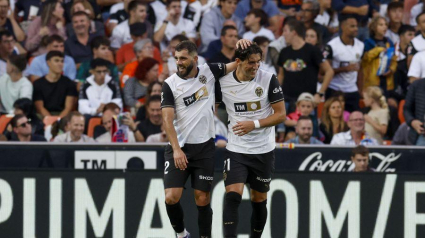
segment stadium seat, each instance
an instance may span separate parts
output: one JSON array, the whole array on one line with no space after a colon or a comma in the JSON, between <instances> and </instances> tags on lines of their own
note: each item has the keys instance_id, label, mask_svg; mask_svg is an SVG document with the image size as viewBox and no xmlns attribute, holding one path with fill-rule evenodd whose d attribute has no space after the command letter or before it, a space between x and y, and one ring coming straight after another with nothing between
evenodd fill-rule
<instances>
[{"instance_id":1,"label":"stadium seat","mask_svg":"<svg viewBox=\"0 0 425 238\"><path fill-rule=\"evenodd\" d=\"M322 111L324 106L324 102L320 102L317 107L317 115L318 117L316 118L320 119L322 114Z\"/></svg>"},{"instance_id":2,"label":"stadium seat","mask_svg":"<svg viewBox=\"0 0 425 238\"><path fill-rule=\"evenodd\" d=\"M61 119L60 118L59 116L45 116L43 120L43 122L45 126L45 128L50 125L51 125L55 122Z\"/></svg>"},{"instance_id":3,"label":"stadium seat","mask_svg":"<svg viewBox=\"0 0 425 238\"><path fill-rule=\"evenodd\" d=\"M405 100L401 100L399 104L398 111L398 115L400 122L400 124L404 123L405 121L403 110L405 104Z\"/></svg>"},{"instance_id":4,"label":"stadium seat","mask_svg":"<svg viewBox=\"0 0 425 238\"><path fill-rule=\"evenodd\" d=\"M102 124L102 119L98 117L94 117L90 119L88 124L88 128L87 135L88 136L93 138L94 132L94 128L97 126Z\"/></svg>"},{"instance_id":5,"label":"stadium seat","mask_svg":"<svg viewBox=\"0 0 425 238\"><path fill-rule=\"evenodd\" d=\"M392 143L392 141L390 140L384 140L383 143L383 145L390 146Z\"/></svg>"},{"instance_id":6,"label":"stadium seat","mask_svg":"<svg viewBox=\"0 0 425 238\"><path fill-rule=\"evenodd\" d=\"M1 116L0 117L0 133L3 133L9 123L13 117L7 115L3 115Z\"/></svg>"}]
</instances>

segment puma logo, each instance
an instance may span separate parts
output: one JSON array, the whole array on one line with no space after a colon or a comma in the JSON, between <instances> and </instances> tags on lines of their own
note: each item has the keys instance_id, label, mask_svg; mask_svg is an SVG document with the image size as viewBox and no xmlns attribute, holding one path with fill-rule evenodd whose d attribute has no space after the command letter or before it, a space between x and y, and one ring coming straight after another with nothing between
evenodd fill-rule
<instances>
[{"instance_id":1,"label":"puma logo","mask_svg":"<svg viewBox=\"0 0 425 238\"><path fill-rule=\"evenodd\" d=\"M184 88L184 87L180 88L176 88L176 91L180 91L183 92Z\"/></svg>"},{"instance_id":2,"label":"puma logo","mask_svg":"<svg viewBox=\"0 0 425 238\"><path fill-rule=\"evenodd\" d=\"M230 91L231 94L236 95L237 91Z\"/></svg>"}]
</instances>

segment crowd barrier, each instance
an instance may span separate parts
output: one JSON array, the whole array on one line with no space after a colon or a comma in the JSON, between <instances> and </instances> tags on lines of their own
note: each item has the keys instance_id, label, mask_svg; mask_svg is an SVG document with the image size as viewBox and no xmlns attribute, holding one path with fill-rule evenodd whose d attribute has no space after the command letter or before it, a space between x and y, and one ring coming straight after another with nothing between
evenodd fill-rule
<instances>
[{"instance_id":1,"label":"crowd barrier","mask_svg":"<svg viewBox=\"0 0 425 238\"><path fill-rule=\"evenodd\" d=\"M88 169L116 169L139 168L164 170L164 149L166 144L63 144L41 143L0 143L0 168L65 168ZM343 172L354 166L350 160L351 147L295 145L278 144L275 160L276 171L320 171ZM371 166L380 172L425 172L425 147L404 147L382 146L380 147L370 147ZM224 149L217 149L215 164L217 172L223 169Z\"/></svg>"},{"instance_id":2,"label":"crowd barrier","mask_svg":"<svg viewBox=\"0 0 425 238\"><path fill-rule=\"evenodd\" d=\"M46 170L22 171L2 170L0 174L0 236L32 238L36 237L65 238L107 237L118 238L166 238L175 237L167 216L164 200L162 171L122 171L112 170L108 171L66 170ZM275 173L271 184L267 206L269 210L267 223L262 237L284 238L325 238L329 237L354 238L412 238L425 237L425 175L412 173L373 173L361 174L357 173L301 172ZM220 173L216 173L211 198L211 205L213 209L213 238L222 238L222 213L225 190ZM193 233L193 237L198 237L197 228L197 209L194 203L189 181L181 201L185 212L185 222L187 229ZM239 238L248 238L251 209L248 190L246 186L239 212Z\"/></svg>"}]
</instances>

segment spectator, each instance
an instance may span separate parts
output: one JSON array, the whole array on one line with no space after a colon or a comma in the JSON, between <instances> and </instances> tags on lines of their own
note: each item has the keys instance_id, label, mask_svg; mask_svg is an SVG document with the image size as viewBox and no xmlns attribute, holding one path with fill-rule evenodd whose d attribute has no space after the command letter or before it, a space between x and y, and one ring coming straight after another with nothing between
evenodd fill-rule
<instances>
[{"instance_id":1,"label":"spectator","mask_svg":"<svg viewBox=\"0 0 425 238\"><path fill-rule=\"evenodd\" d=\"M201 47L200 52L205 52L212 41L220 39L222 28L226 20L232 20L235 24L238 31L238 35L242 35L244 31L244 26L243 21L234 15L238 0L220 0L219 5L214 7L209 11L204 14L201 23L200 32L202 43Z\"/></svg>"},{"instance_id":2,"label":"spectator","mask_svg":"<svg viewBox=\"0 0 425 238\"><path fill-rule=\"evenodd\" d=\"M310 117L308 116L301 116L298 120L296 126L296 137L289 140L284 143L305 144L312 144L321 145L324 143L319 140L313 137L312 138L313 130L313 123Z\"/></svg>"},{"instance_id":3,"label":"spectator","mask_svg":"<svg viewBox=\"0 0 425 238\"><path fill-rule=\"evenodd\" d=\"M154 41L160 43L160 49L165 50L168 44L172 38L176 35L184 33L190 40L195 41L196 35L195 26L192 21L181 17L182 10L181 4L181 0L168 0L167 3L167 9L168 13L167 16L163 22L157 22L155 26L154 35Z\"/></svg>"},{"instance_id":4,"label":"spectator","mask_svg":"<svg viewBox=\"0 0 425 238\"><path fill-rule=\"evenodd\" d=\"M110 42L108 38L104 36L97 36L92 40L91 44L91 48L93 56L93 59L88 60L83 62L80 66L76 77L80 83L84 83L86 79L91 75L90 72L91 66L90 66L94 59L101 59L105 60L110 63L108 65L109 74L114 82L115 81L119 86L119 79L118 70L117 66L113 63L112 53L110 50Z\"/></svg>"},{"instance_id":5,"label":"spectator","mask_svg":"<svg viewBox=\"0 0 425 238\"><path fill-rule=\"evenodd\" d=\"M263 36L258 36L254 38L253 41L255 43L261 48L263 53L262 56L263 57L261 62L260 63L260 69L261 69L274 74L275 75L277 74L275 69L271 62L271 58L267 58L269 43L270 45L270 40L267 38Z\"/></svg>"},{"instance_id":6,"label":"spectator","mask_svg":"<svg viewBox=\"0 0 425 238\"><path fill-rule=\"evenodd\" d=\"M0 77L0 113L13 113L13 106L14 102L20 98L32 98L33 87L30 81L25 77L23 77L23 72L26 67L26 59L25 55L21 56L16 56L12 55L7 62L7 72Z\"/></svg>"},{"instance_id":7,"label":"spectator","mask_svg":"<svg viewBox=\"0 0 425 238\"><path fill-rule=\"evenodd\" d=\"M341 31L341 36L333 39L327 45L323 53L324 58L330 62L335 73L335 74L327 89L325 98L329 98L337 91L341 91L344 93L345 109L350 112L359 109L359 102L360 98L359 89L357 85L359 76L358 72L360 69L360 63L364 48L364 44L356 38L358 32L357 21L353 15L345 15L340 17Z\"/></svg>"},{"instance_id":8,"label":"spectator","mask_svg":"<svg viewBox=\"0 0 425 238\"><path fill-rule=\"evenodd\" d=\"M326 43L331 39L331 33L329 32L327 27L315 22L316 17L319 15L320 11L320 3L315 0L304 0L302 4L300 14L300 18L304 25L306 29L313 28L317 31L315 32L320 32L319 37L320 41Z\"/></svg>"},{"instance_id":9,"label":"spectator","mask_svg":"<svg viewBox=\"0 0 425 238\"><path fill-rule=\"evenodd\" d=\"M153 28L150 22L146 20L147 14L147 6L143 3L139 1L132 1L129 3L128 10L130 16L128 20L122 22L115 27L112 33L111 40L111 47L115 49L119 49L125 44L132 42L133 40L130 33L130 25L139 22L144 23L146 26L147 37L152 40L153 36Z\"/></svg>"},{"instance_id":10,"label":"spectator","mask_svg":"<svg viewBox=\"0 0 425 238\"><path fill-rule=\"evenodd\" d=\"M425 132L424 128L425 112L425 79L420 79L415 81L411 84L407 93L405 104L403 110L406 123L412 128L409 132L409 139L412 144L423 146L425 145Z\"/></svg>"},{"instance_id":11,"label":"spectator","mask_svg":"<svg viewBox=\"0 0 425 238\"><path fill-rule=\"evenodd\" d=\"M22 114L18 114L13 117L11 121L11 125L13 129L13 131L16 135L16 138L13 138L9 141L30 142L46 142L46 140L43 136L35 134L32 133L32 129L31 124L26 116Z\"/></svg>"},{"instance_id":12,"label":"spectator","mask_svg":"<svg viewBox=\"0 0 425 238\"><path fill-rule=\"evenodd\" d=\"M374 86L366 88L363 94L364 102L366 107L370 107L371 109L368 114L364 116L366 123L365 132L373 138L376 139L381 146L383 142L383 137L387 132L389 120L389 111L385 96L383 95L382 91L379 87Z\"/></svg>"},{"instance_id":13,"label":"spectator","mask_svg":"<svg viewBox=\"0 0 425 238\"><path fill-rule=\"evenodd\" d=\"M90 65L91 67L90 71L91 75L86 79L84 84L80 92L78 104L79 112L85 115L96 116L101 114L103 110L105 105L111 102L116 103L121 109L123 105L119 86L117 82L113 80L109 73L108 67L111 63L109 61L99 58L92 60Z\"/></svg>"},{"instance_id":14,"label":"spectator","mask_svg":"<svg viewBox=\"0 0 425 238\"><path fill-rule=\"evenodd\" d=\"M369 167L369 151L365 146L361 145L354 147L351 153L351 160L354 166L351 166L349 170L347 171L352 172L375 172L374 168Z\"/></svg>"},{"instance_id":15,"label":"spectator","mask_svg":"<svg viewBox=\"0 0 425 238\"><path fill-rule=\"evenodd\" d=\"M300 10L302 1L300 0L279 0L281 1L277 1L280 12L287 17L294 17L299 11Z\"/></svg>"},{"instance_id":16,"label":"spectator","mask_svg":"<svg viewBox=\"0 0 425 238\"><path fill-rule=\"evenodd\" d=\"M395 133L393 138L391 142L391 145L413 145L411 141L409 139L409 133L411 129L407 124L406 122L405 122L400 125Z\"/></svg>"},{"instance_id":17,"label":"spectator","mask_svg":"<svg viewBox=\"0 0 425 238\"><path fill-rule=\"evenodd\" d=\"M146 143L164 143L169 142L168 136L167 135L165 131L165 129L163 129L162 132L150 135L146 140ZM216 144L217 147L226 147L224 146L219 146ZM224 140L224 141L226 144L228 143ZM221 142L223 140L220 140L220 144ZM216 138L217 140L217 136L216 134Z\"/></svg>"},{"instance_id":18,"label":"spectator","mask_svg":"<svg viewBox=\"0 0 425 238\"><path fill-rule=\"evenodd\" d=\"M425 12L421 12L416 18L416 20L420 34L415 37L410 43L407 49L408 58L407 59L407 65L409 69L413 56L417 53L425 50Z\"/></svg>"},{"instance_id":19,"label":"spectator","mask_svg":"<svg viewBox=\"0 0 425 238\"><path fill-rule=\"evenodd\" d=\"M371 38L368 38L365 42L365 47L362 62L362 67L364 80L363 89L365 89L370 86L378 86L384 90L384 94L388 96L388 92L394 90L394 74L397 68L397 57L394 51L394 44L385 35L388 28L387 23L384 17L378 16L373 18L370 27L370 32Z\"/></svg>"},{"instance_id":20,"label":"spectator","mask_svg":"<svg viewBox=\"0 0 425 238\"><path fill-rule=\"evenodd\" d=\"M112 111L114 114L114 115L118 116L121 112L122 111L120 107L117 104L113 103L109 103L104 106L102 114L106 112L108 110ZM106 131L105 127L102 125L96 125L94 129L93 138L96 139L101 135L105 133Z\"/></svg>"},{"instance_id":21,"label":"spectator","mask_svg":"<svg viewBox=\"0 0 425 238\"><path fill-rule=\"evenodd\" d=\"M207 59L209 59L213 56L218 52L221 51L222 45L221 38L219 39L211 41L207 48L207 50L201 55ZM224 22L223 27L228 26L232 26L236 28L236 23L232 20L229 19ZM223 32L220 32L220 37L221 37L221 33ZM223 30L223 28L220 29Z\"/></svg>"},{"instance_id":22,"label":"spectator","mask_svg":"<svg viewBox=\"0 0 425 238\"><path fill-rule=\"evenodd\" d=\"M14 109L14 113L15 115L22 114L26 116L30 121L30 122L32 129L32 134L36 134L42 136L44 135L44 129L45 125L44 124L39 118L36 113L36 111L33 103L31 99L25 98L21 98L17 100L16 100L13 105Z\"/></svg>"},{"instance_id":23,"label":"spectator","mask_svg":"<svg viewBox=\"0 0 425 238\"><path fill-rule=\"evenodd\" d=\"M276 72L279 72L279 66L278 62L280 53L283 48L287 47L287 46L284 35L283 34L283 29L280 37L270 43L267 56L265 56L271 60L271 62L275 68ZM293 17L286 17L283 22L283 26L290 20L296 19Z\"/></svg>"},{"instance_id":24,"label":"spectator","mask_svg":"<svg viewBox=\"0 0 425 238\"><path fill-rule=\"evenodd\" d=\"M238 40L238 33L236 28L232 26L224 26L222 29L221 36L220 41L221 39L222 46L221 51L218 52L209 59L208 60L209 63L229 63L234 61L235 52L236 48L236 43Z\"/></svg>"},{"instance_id":25,"label":"spectator","mask_svg":"<svg viewBox=\"0 0 425 238\"><path fill-rule=\"evenodd\" d=\"M402 19L403 21L404 3L402 2L392 2L388 4L388 6L387 10L389 21L389 26L387 31L385 35L387 37L395 44L399 43L400 39L399 32L400 29L403 24Z\"/></svg>"},{"instance_id":26,"label":"spectator","mask_svg":"<svg viewBox=\"0 0 425 238\"><path fill-rule=\"evenodd\" d=\"M0 0L0 27L1 29L9 31L13 35L14 39L20 42L25 40L25 34L24 32L19 25L19 23L15 20L13 12L11 11L10 4L9 0Z\"/></svg>"},{"instance_id":27,"label":"spectator","mask_svg":"<svg viewBox=\"0 0 425 238\"><path fill-rule=\"evenodd\" d=\"M325 103L323 107L320 126L319 125L320 130L324 136L324 144L330 144L333 135L349 130L344 120L343 115L343 107L341 102L338 97L330 97Z\"/></svg>"},{"instance_id":28,"label":"spectator","mask_svg":"<svg viewBox=\"0 0 425 238\"><path fill-rule=\"evenodd\" d=\"M344 93L340 91L336 91L332 93L331 97L337 97L341 103L343 112L343 117L345 122L348 122L349 120L350 112L349 112L345 110L345 100Z\"/></svg>"},{"instance_id":29,"label":"spectator","mask_svg":"<svg viewBox=\"0 0 425 238\"><path fill-rule=\"evenodd\" d=\"M99 33L89 33L90 24L90 20L89 15L85 12L80 11L75 13L72 17L72 23L75 34L69 37L65 42L65 54L70 55L74 60L78 67L83 62L91 59L93 55L91 50L90 45L92 41Z\"/></svg>"},{"instance_id":30,"label":"spectator","mask_svg":"<svg viewBox=\"0 0 425 238\"><path fill-rule=\"evenodd\" d=\"M331 145L342 145L346 146L361 145L378 145L378 143L375 139L370 137L365 131L365 120L362 112L358 111L355 111L350 114L348 125L349 129L347 132L341 132L334 135L331 141Z\"/></svg>"},{"instance_id":31,"label":"spectator","mask_svg":"<svg viewBox=\"0 0 425 238\"><path fill-rule=\"evenodd\" d=\"M338 15L337 14L331 7L331 0L319 0L320 7L320 11L318 15L316 17L314 21L317 23L327 27L327 28L331 35L338 33L339 27Z\"/></svg>"},{"instance_id":32,"label":"spectator","mask_svg":"<svg viewBox=\"0 0 425 238\"><path fill-rule=\"evenodd\" d=\"M269 19L268 19L270 26L270 30L272 30L272 32L276 33L280 27L281 21L281 19L279 15L280 14L278 9L273 1L269 0L243 0L239 1L236 9L234 14L242 21L251 9L262 9L267 15Z\"/></svg>"},{"instance_id":33,"label":"spectator","mask_svg":"<svg viewBox=\"0 0 425 238\"><path fill-rule=\"evenodd\" d=\"M49 73L43 77L34 82L34 87L33 100L38 113L43 117L53 115L59 115L61 118L67 115L74 107L78 94L75 83L71 81L68 77L62 75L62 71L64 62L64 53L57 51L51 51L46 55L46 60L49 67Z\"/></svg>"},{"instance_id":34,"label":"spectator","mask_svg":"<svg viewBox=\"0 0 425 238\"><path fill-rule=\"evenodd\" d=\"M34 20L37 16L39 12L42 7L42 1L38 0L17 0L15 4L15 16L18 16L18 13L23 12L23 21L30 21Z\"/></svg>"},{"instance_id":35,"label":"spectator","mask_svg":"<svg viewBox=\"0 0 425 238\"><path fill-rule=\"evenodd\" d=\"M398 95L398 100L404 99L407 92L407 88L409 84L409 80L408 73L409 70L407 66L407 48L411 41L415 36L415 30L413 26L408 25L404 25L400 27L399 33L400 39L399 45L397 44L395 49L397 57L397 70L394 75L395 90ZM416 66L417 60L413 61L411 66L412 72L413 72L419 68ZM413 82L416 79L412 79ZM423 75L425 76L425 72Z\"/></svg>"},{"instance_id":36,"label":"spectator","mask_svg":"<svg viewBox=\"0 0 425 238\"><path fill-rule=\"evenodd\" d=\"M60 35L63 39L67 39L66 32L64 25L64 10L60 2L55 0L49 0L44 3L42 9L41 16L37 16L30 24L28 28L27 37L25 47L28 51L33 52L32 55L35 56L45 53L44 44L42 44L42 40L46 37L51 35L56 34Z\"/></svg>"},{"instance_id":37,"label":"spectator","mask_svg":"<svg viewBox=\"0 0 425 238\"><path fill-rule=\"evenodd\" d=\"M150 135L155 134L162 132L161 126L162 126L163 121L162 117L161 104L161 96L157 95L152 95L154 96L150 97L146 104L147 106L148 117L146 120L142 121L137 125L137 129L140 131L143 136L143 141L150 136Z\"/></svg>"},{"instance_id":38,"label":"spectator","mask_svg":"<svg viewBox=\"0 0 425 238\"><path fill-rule=\"evenodd\" d=\"M70 130L63 134L59 135L54 138L53 142L60 143L64 143L75 142L80 143L95 142L92 138L87 136L83 134L85 126L85 119L83 115L78 112L72 111L69 116L68 129Z\"/></svg>"},{"instance_id":39,"label":"spectator","mask_svg":"<svg viewBox=\"0 0 425 238\"><path fill-rule=\"evenodd\" d=\"M104 36L105 34L105 30L103 22L94 20L95 16L93 8L90 3L86 0L74 0L72 4L70 13L73 17L75 13L81 11L87 13L89 17L90 21L89 33ZM72 37L75 33L72 23L68 23L66 26L66 32L68 37Z\"/></svg>"},{"instance_id":40,"label":"spectator","mask_svg":"<svg viewBox=\"0 0 425 238\"><path fill-rule=\"evenodd\" d=\"M333 71L328 62L323 60L322 54L319 48L305 43L304 39L305 35L305 28L302 23L292 19L286 22L284 26L284 35L286 42L289 46L283 49L280 53L278 62L279 66L278 78L282 86L283 93L285 97L286 102L291 104L295 102L299 95L304 92L308 92L314 95L316 104L320 102L333 76ZM325 73L322 86L317 93L317 86L319 71L320 70Z\"/></svg>"},{"instance_id":41,"label":"spectator","mask_svg":"<svg viewBox=\"0 0 425 238\"><path fill-rule=\"evenodd\" d=\"M410 15L410 25L416 27L418 23L417 21L417 17L423 12L424 12L424 5L423 0L418 0L416 5L411 8Z\"/></svg>"},{"instance_id":42,"label":"spectator","mask_svg":"<svg viewBox=\"0 0 425 238\"><path fill-rule=\"evenodd\" d=\"M413 57L407 74L409 81L409 83L413 83L416 80L423 78L425 78L425 70L423 66L425 62L425 51L423 51L416 53Z\"/></svg>"},{"instance_id":43,"label":"spectator","mask_svg":"<svg viewBox=\"0 0 425 238\"><path fill-rule=\"evenodd\" d=\"M112 142L112 126L114 118L114 116L116 117L117 116L113 110L107 110L103 112L102 119L102 123L106 131L105 133L96 138L96 142L103 143L108 143ZM137 141L134 133L132 132L134 131L136 132L136 136L141 137L141 133L137 130L137 126L136 124L128 113L127 113L123 115L122 123L128 126L128 141L129 143L133 143Z\"/></svg>"},{"instance_id":44,"label":"spectator","mask_svg":"<svg viewBox=\"0 0 425 238\"><path fill-rule=\"evenodd\" d=\"M29 75L31 81L33 82L43 76L49 73L49 68L46 60L46 56L48 52L55 51L64 52L65 50L64 41L62 37L55 34L48 37L46 41L47 43L47 52L34 58L33 59L26 73ZM65 54L64 62L63 75L73 80L76 78L76 66L73 58Z\"/></svg>"},{"instance_id":45,"label":"spectator","mask_svg":"<svg viewBox=\"0 0 425 238\"><path fill-rule=\"evenodd\" d=\"M115 12L111 13L107 26L108 32L113 32L113 31L116 26L129 18L128 9L128 4L134 0L124 0L122 3L123 8L118 10ZM118 3L114 5L121 4L119 3Z\"/></svg>"},{"instance_id":46,"label":"spectator","mask_svg":"<svg viewBox=\"0 0 425 238\"><path fill-rule=\"evenodd\" d=\"M322 48L322 44L320 34L320 32L316 31L318 30L314 28L310 28L306 30L305 41L305 42L317 47L319 47L321 50Z\"/></svg>"},{"instance_id":47,"label":"spectator","mask_svg":"<svg viewBox=\"0 0 425 238\"><path fill-rule=\"evenodd\" d=\"M158 79L158 61L152 58L144 58L138 65L136 69L135 76L126 81L124 89L123 88L125 106L129 108L133 108L134 106L136 112L144 103L148 85Z\"/></svg>"},{"instance_id":48,"label":"spectator","mask_svg":"<svg viewBox=\"0 0 425 238\"><path fill-rule=\"evenodd\" d=\"M12 34L8 31L0 31L0 76L6 73L6 69L7 61L11 55L15 54L17 53L16 48L14 45L15 41Z\"/></svg>"},{"instance_id":49,"label":"spectator","mask_svg":"<svg viewBox=\"0 0 425 238\"><path fill-rule=\"evenodd\" d=\"M151 83L150 83L147 89L147 93L145 97L147 99L144 101L148 101L150 96L157 95L161 95L162 89L162 83L158 82L159 81L155 81ZM146 106L144 103L142 106L141 105L137 111L136 119L136 123L137 122L147 119L146 110Z\"/></svg>"},{"instance_id":50,"label":"spectator","mask_svg":"<svg viewBox=\"0 0 425 238\"><path fill-rule=\"evenodd\" d=\"M275 40L275 37L273 32L265 28L265 27L268 23L268 17L266 13L261 9L251 9L248 13L244 20L245 24L245 27L250 30L249 31L244 33L242 38L244 39L251 40L251 41L257 36L265 36L271 41Z\"/></svg>"}]
</instances>

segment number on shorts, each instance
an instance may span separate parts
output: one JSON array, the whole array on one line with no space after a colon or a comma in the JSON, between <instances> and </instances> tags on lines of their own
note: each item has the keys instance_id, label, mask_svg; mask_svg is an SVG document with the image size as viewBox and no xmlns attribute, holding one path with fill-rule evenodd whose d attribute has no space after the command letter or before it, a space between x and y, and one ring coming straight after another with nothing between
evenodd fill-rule
<instances>
[{"instance_id":1,"label":"number on shorts","mask_svg":"<svg viewBox=\"0 0 425 238\"><path fill-rule=\"evenodd\" d=\"M168 174L167 168L168 169L170 163L168 162L170 161L166 161L165 163L165 167L164 174Z\"/></svg>"},{"instance_id":2,"label":"number on shorts","mask_svg":"<svg viewBox=\"0 0 425 238\"><path fill-rule=\"evenodd\" d=\"M231 171L230 170L230 158L229 158L225 160L224 163L224 171L222 172L225 172L226 171L226 167L227 167L227 171Z\"/></svg>"}]
</instances>

